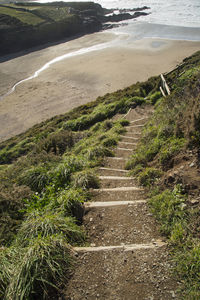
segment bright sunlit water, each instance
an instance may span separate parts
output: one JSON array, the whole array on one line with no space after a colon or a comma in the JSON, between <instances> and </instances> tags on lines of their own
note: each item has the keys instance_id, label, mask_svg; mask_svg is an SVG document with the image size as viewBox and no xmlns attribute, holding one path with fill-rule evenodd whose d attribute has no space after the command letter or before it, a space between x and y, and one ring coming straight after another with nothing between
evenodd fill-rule
<instances>
[{"instance_id":1,"label":"bright sunlit water","mask_svg":"<svg viewBox=\"0 0 200 300\"><path fill-rule=\"evenodd\" d=\"M144 18L143 16L141 19L151 23L158 24L171 25L189 27L200 27L200 0L95 0L93 1L100 4L106 8L132 8L145 6L149 6L151 14ZM53 2L50 0L40 0L41 3L48 2ZM85 0L71 0L74 1L87 1ZM66 0L63 1L67 2Z\"/></svg>"}]
</instances>

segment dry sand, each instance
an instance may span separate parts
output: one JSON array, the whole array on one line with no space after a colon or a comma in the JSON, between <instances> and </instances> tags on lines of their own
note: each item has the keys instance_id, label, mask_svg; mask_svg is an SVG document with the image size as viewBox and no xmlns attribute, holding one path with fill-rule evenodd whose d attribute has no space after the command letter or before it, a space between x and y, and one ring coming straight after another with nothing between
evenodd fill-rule
<instances>
[{"instance_id":1,"label":"dry sand","mask_svg":"<svg viewBox=\"0 0 200 300\"><path fill-rule=\"evenodd\" d=\"M100 95L120 89L130 85L138 81L142 81L153 75L157 75L171 70L185 58L200 49L200 42L175 41L156 39L145 39L126 44L126 36L117 37L113 34L109 33L96 33L81 38L54 46L18 57L5 62L1 63L0 76L0 95L4 94L11 88L14 83L31 75L38 69L53 58L70 52L79 50L80 48L93 46L103 42L110 42L107 48L68 58L52 65L36 78L25 82L18 86L13 93L3 98L0 102L0 140L4 140L12 136L22 132L29 128L33 125L53 116L64 113L75 107L93 100Z\"/></svg>"}]
</instances>

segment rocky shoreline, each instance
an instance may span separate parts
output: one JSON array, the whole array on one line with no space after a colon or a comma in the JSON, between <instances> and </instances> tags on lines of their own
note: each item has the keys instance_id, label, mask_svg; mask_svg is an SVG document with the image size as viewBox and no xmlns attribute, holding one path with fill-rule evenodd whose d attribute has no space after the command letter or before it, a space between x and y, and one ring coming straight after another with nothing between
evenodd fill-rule
<instances>
[{"instance_id":1,"label":"rocky shoreline","mask_svg":"<svg viewBox=\"0 0 200 300\"><path fill-rule=\"evenodd\" d=\"M128 10L118 10L118 14L114 13L115 9L108 9L102 8L101 5L94 3L73 2L67 3L62 2L42 4L37 4L37 9L34 9L35 3L27 2L29 3L17 3L13 6L0 4L0 33L1 39L0 56L14 53L22 50L26 50L33 47L43 45L49 42L56 42L64 38L72 38L78 35L82 35L107 29L119 26L119 22L148 15L149 13L143 11L150 8L146 6L139 8L135 8ZM28 13L35 17L40 18L41 21L37 24L29 24L14 16L15 11L17 16L18 13L26 15ZM5 13L5 9L12 12L11 14ZM56 18L52 18L52 12L55 13ZM66 15L63 16L63 9ZM62 14L58 15L61 10Z\"/></svg>"}]
</instances>

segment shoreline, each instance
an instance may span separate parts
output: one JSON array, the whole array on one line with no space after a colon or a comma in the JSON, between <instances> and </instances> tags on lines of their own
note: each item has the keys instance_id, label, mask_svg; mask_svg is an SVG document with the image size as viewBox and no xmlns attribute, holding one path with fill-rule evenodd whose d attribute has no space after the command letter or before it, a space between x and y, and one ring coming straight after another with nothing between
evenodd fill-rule
<instances>
[{"instance_id":1,"label":"shoreline","mask_svg":"<svg viewBox=\"0 0 200 300\"><path fill-rule=\"evenodd\" d=\"M119 36L109 32L101 32L82 37L72 41L54 46L2 63L1 74L4 73L4 86L0 86L0 92L19 77L24 80L25 74L31 75L37 70L39 65L44 65L48 61L55 58L55 54L62 54L80 49L85 46L97 45L102 41L112 43L109 47L104 49L86 53L60 61L44 71L37 77L29 81L24 82L17 87L15 92L4 98L0 103L0 141L5 140L28 129L32 126L56 115L64 113L78 106L94 100L98 97L110 92L124 88L138 81L146 81L149 77L170 71L186 57L200 49L200 42L178 41L162 39L148 38L127 43L127 35L123 34ZM16 70L15 74L11 73L13 69Z\"/></svg>"}]
</instances>

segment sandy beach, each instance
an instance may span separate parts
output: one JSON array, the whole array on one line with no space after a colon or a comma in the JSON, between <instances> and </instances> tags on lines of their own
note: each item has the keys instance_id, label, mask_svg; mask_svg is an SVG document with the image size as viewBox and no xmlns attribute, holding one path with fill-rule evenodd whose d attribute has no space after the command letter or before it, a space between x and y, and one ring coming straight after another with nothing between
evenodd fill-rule
<instances>
[{"instance_id":1,"label":"sandy beach","mask_svg":"<svg viewBox=\"0 0 200 300\"><path fill-rule=\"evenodd\" d=\"M4 94L17 82L31 75L46 63L58 56L76 51L82 48L94 47L96 45L102 44L99 50L91 51L86 51L86 53L73 56L53 64L35 78L19 85L13 93L0 100L0 140L4 140L22 132L34 125L53 116L64 113L75 107L93 100L106 93L121 89L138 81L143 81L151 76L170 71L186 57L192 54L200 49L200 42L178 41L155 39L144 39L126 43L127 35L117 36L109 32L107 33L97 33L82 37L78 39L50 47L11 59L1 63L0 74L0 95Z\"/></svg>"}]
</instances>

